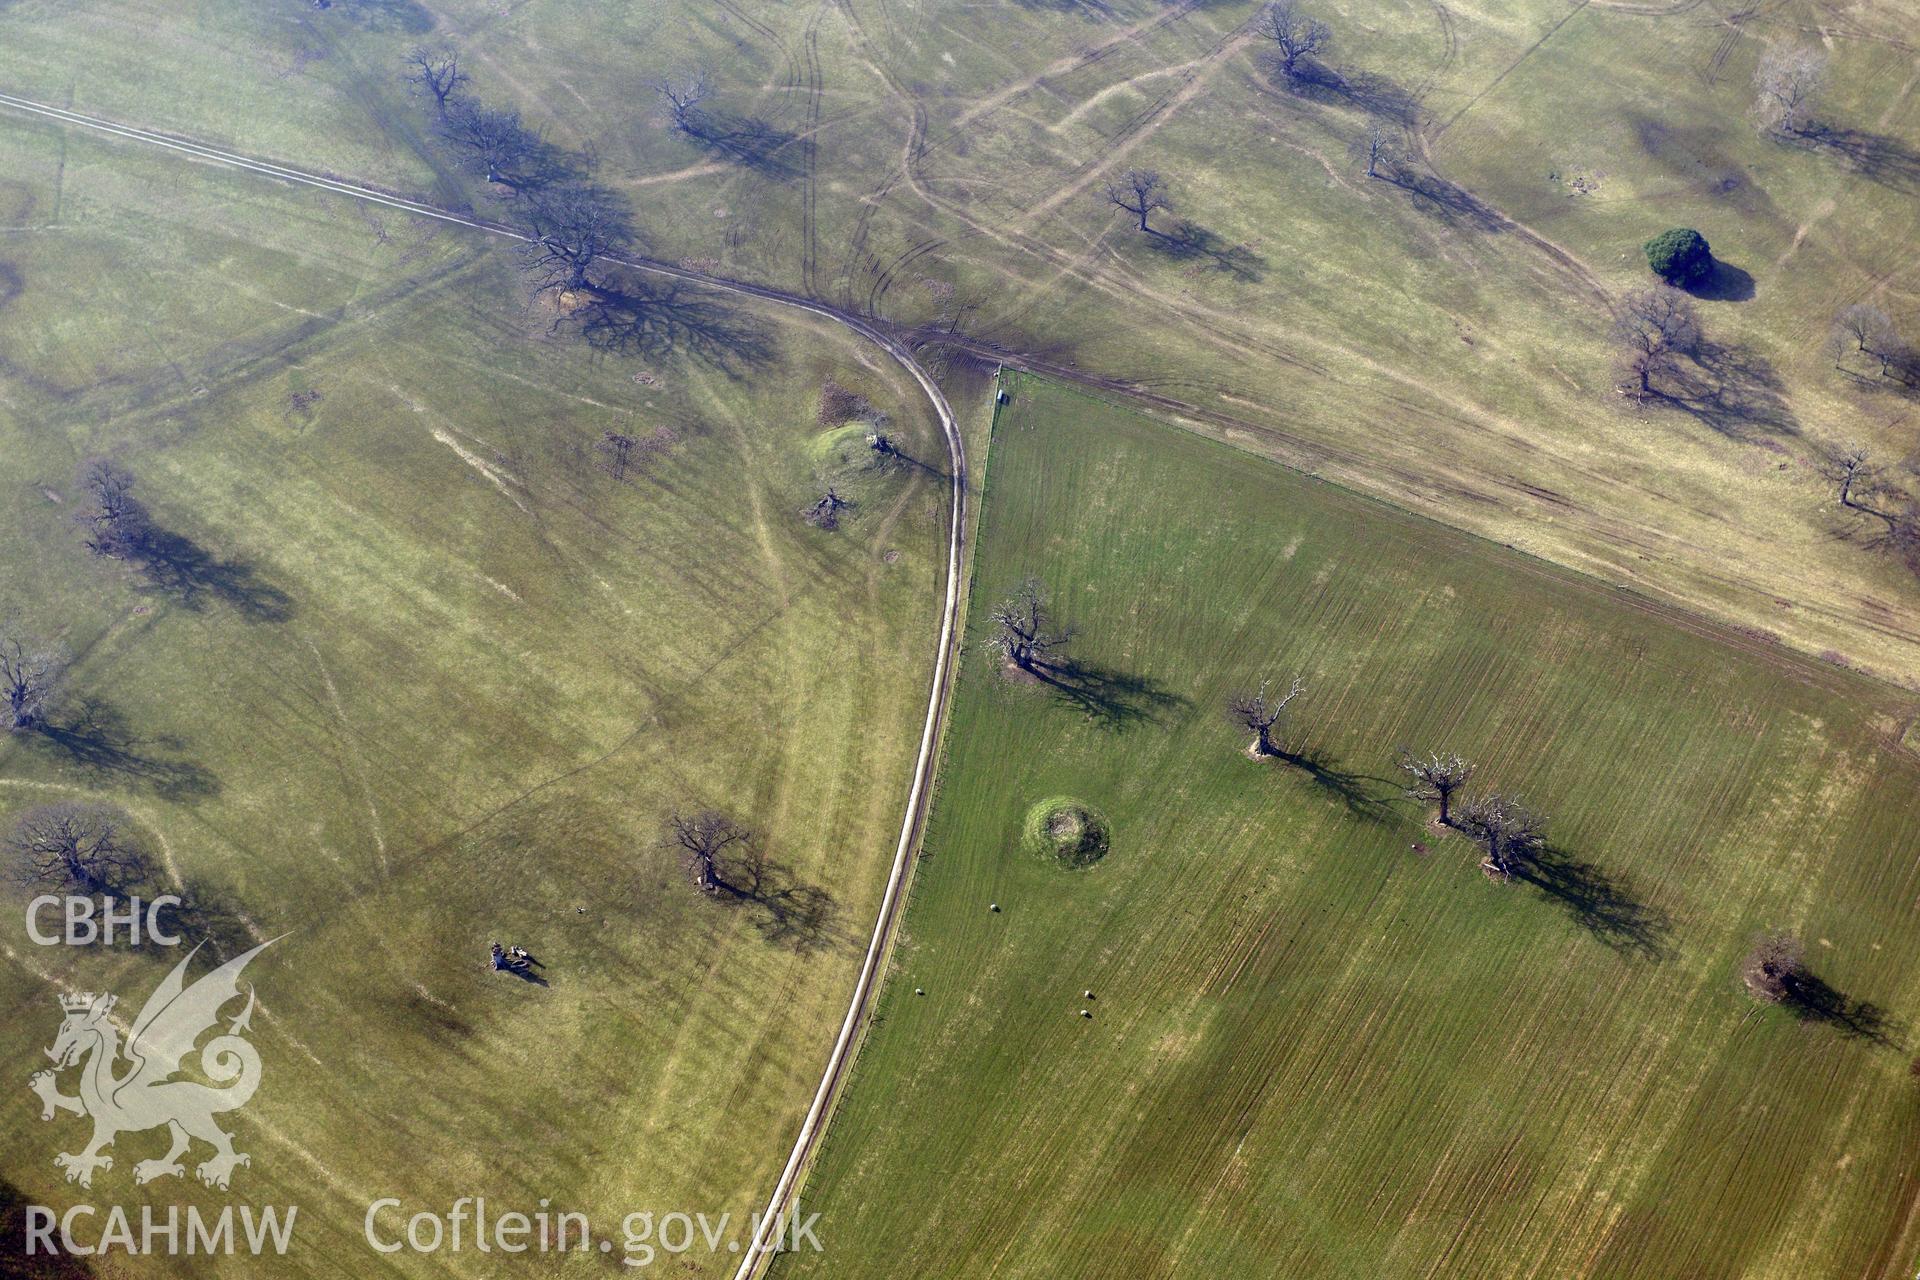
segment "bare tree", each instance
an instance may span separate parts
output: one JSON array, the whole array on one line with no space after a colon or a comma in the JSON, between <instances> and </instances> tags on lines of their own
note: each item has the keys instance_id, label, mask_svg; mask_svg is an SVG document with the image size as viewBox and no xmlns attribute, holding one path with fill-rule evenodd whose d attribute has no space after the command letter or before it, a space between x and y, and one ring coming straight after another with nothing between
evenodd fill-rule
<instances>
[{"instance_id":1,"label":"bare tree","mask_svg":"<svg viewBox=\"0 0 1920 1280\"><path fill-rule=\"evenodd\" d=\"M625 433L607 430L595 447L605 458L605 465L608 472L616 481L624 481L633 463L635 452L640 448L640 441Z\"/></svg>"},{"instance_id":2,"label":"bare tree","mask_svg":"<svg viewBox=\"0 0 1920 1280\"><path fill-rule=\"evenodd\" d=\"M1826 59L1824 54L1812 47L1775 44L1760 58L1753 81L1756 97L1754 113L1764 129L1780 134L1797 135L1810 131L1813 101L1824 77Z\"/></svg>"},{"instance_id":3,"label":"bare tree","mask_svg":"<svg viewBox=\"0 0 1920 1280\"><path fill-rule=\"evenodd\" d=\"M1226 707L1230 721L1257 735L1249 750L1256 757L1275 757L1287 754L1287 734L1284 726L1289 705L1305 690L1303 679L1294 677L1284 695L1276 695L1272 690L1270 680L1264 680L1257 690L1239 692L1229 696Z\"/></svg>"},{"instance_id":4,"label":"bare tree","mask_svg":"<svg viewBox=\"0 0 1920 1280\"><path fill-rule=\"evenodd\" d=\"M1365 177L1379 178L1382 166L1390 166L1393 160L1389 135L1383 126L1376 120L1370 122L1361 144L1361 151L1365 159Z\"/></svg>"},{"instance_id":5,"label":"bare tree","mask_svg":"<svg viewBox=\"0 0 1920 1280\"><path fill-rule=\"evenodd\" d=\"M1502 876L1511 876L1544 842L1545 819L1527 808L1516 798L1500 793L1490 793L1470 799L1462 808L1458 827L1480 843L1487 851L1485 869Z\"/></svg>"},{"instance_id":6,"label":"bare tree","mask_svg":"<svg viewBox=\"0 0 1920 1280\"><path fill-rule=\"evenodd\" d=\"M1052 618L1045 587L1038 579L1029 578L993 610L990 616L994 631L987 645L1024 670L1031 671L1047 665L1049 657L1067 644L1072 636L1072 628L1057 625Z\"/></svg>"},{"instance_id":7,"label":"bare tree","mask_svg":"<svg viewBox=\"0 0 1920 1280\"><path fill-rule=\"evenodd\" d=\"M131 494L136 480L130 472L109 460L96 459L83 464L79 480L91 503L76 519L86 531L85 544L98 555L115 558L126 558L137 554L146 547L152 536L151 520L143 504Z\"/></svg>"},{"instance_id":8,"label":"bare tree","mask_svg":"<svg viewBox=\"0 0 1920 1280\"><path fill-rule=\"evenodd\" d=\"M1855 303L1842 309L1835 317L1833 338L1835 346L1840 353L1862 353L1871 354L1893 345L1896 336L1892 319L1879 308L1863 303Z\"/></svg>"},{"instance_id":9,"label":"bare tree","mask_svg":"<svg viewBox=\"0 0 1920 1280\"><path fill-rule=\"evenodd\" d=\"M525 263L538 282L536 289L598 292L590 273L602 260L629 252L635 235L628 210L620 197L592 182L572 180L537 189L529 195L528 206L532 237L525 245Z\"/></svg>"},{"instance_id":10,"label":"bare tree","mask_svg":"<svg viewBox=\"0 0 1920 1280\"><path fill-rule=\"evenodd\" d=\"M711 95L710 74L702 67L676 69L649 84L667 108L674 127L687 134L698 135L701 129L700 104Z\"/></svg>"},{"instance_id":11,"label":"bare tree","mask_svg":"<svg viewBox=\"0 0 1920 1280\"><path fill-rule=\"evenodd\" d=\"M1668 286L1630 291L1624 298L1613 328L1613 337L1622 352L1622 365L1629 384L1642 400L1655 392L1655 383L1678 373L1680 357L1692 355L1699 349L1701 333L1697 314L1690 300L1679 291Z\"/></svg>"},{"instance_id":12,"label":"bare tree","mask_svg":"<svg viewBox=\"0 0 1920 1280\"><path fill-rule=\"evenodd\" d=\"M529 179L520 172L541 153L542 145L539 136L524 124L517 110L489 108L464 99L452 100L440 121L439 133L449 142L466 152L474 168L483 173L486 181L503 185L518 191L529 185Z\"/></svg>"},{"instance_id":13,"label":"bare tree","mask_svg":"<svg viewBox=\"0 0 1920 1280\"><path fill-rule=\"evenodd\" d=\"M1318 53L1329 43L1331 33L1326 24L1305 14L1290 0L1275 0L1260 11L1254 23L1254 32L1275 44L1282 71L1289 77L1295 77L1301 60Z\"/></svg>"},{"instance_id":14,"label":"bare tree","mask_svg":"<svg viewBox=\"0 0 1920 1280\"><path fill-rule=\"evenodd\" d=\"M1784 933L1769 933L1758 940L1743 965L1743 981L1756 996L1771 1003L1779 1003L1793 996L1807 974L1804 950L1797 937Z\"/></svg>"},{"instance_id":15,"label":"bare tree","mask_svg":"<svg viewBox=\"0 0 1920 1280\"><path fill-rule=\"evenodd\" d=\"M1837 485L1837 497L1842 506L1858 511L1880 514L1860 499L1862 494L1871 495L1878 491L1882 481L1882 470L1872 464L1870 452L1862 446L1854 444L1834 450L1823 464L1823 473Z\"/></svg>"},{"instance_id":16,"label":"bare tree","mask_svg":"<svg viewBox=\"0 0 1920 1280\"><path fill-rule=\"evenodd\" d=\"M1116 179L1105 184L1105 197L1110 203L1127 211L1137 219L1139 230L1154 234L1149 224L1150 215L1155 212L1171 210L1172 204L1166 193L1161 177L1156 171L1128 169Z\"/></svg>"},{"instance_id":17,"label":"bare tree","mask_svg":"<svg viewBox=\"0 0 1920 1280\"><path fill-rule=\"evenodd\" d=\"M17 822L6 842L14 861L14 873L20 882L88 893L121 894L136 886L148 868L143 854L122 834L126 819L118 811L101 806L64 803L31 809Z\"/></svg>"},{"instance_id":18,"label":"bare tree","mask_svg":"<svg viewBox=\"0 0 1920 1280\"><path fill-rule=\"evenodd\" d=\"M680 851L684 865L694 877L696 885L704 892L716 892L727 886L721 874L720 857L727 848L749 842L752 834L723 812L707 810L688 815L675 813L668 819L666 841Z\"/></svg>"},{"instance_id":19,"label":"bare tree","mask_svg":"<svg viewBox=\"0 0 1920 1280\"><path fill-rule=\"evenodd\" d=\"M403 59L406 81L433 98L438 116L445 118L450 102L462 86L469 82L470 77L459 68L457 55L449 49L430 49L421 45L411 50Z\"/></svg>"},{"instance_id":20,"label":"bare tree","mask_svg":"<svg viewBox=\"0 0 1920 1280\"><path fill-rule=\"evenodd\" d=\"M7 620L0 619L0 713L7 717L9 730L15 732L32 729L38 725L59 693L68 665L67 655L58 646L41 644L31 640Z\"/></svg>"},{"instance_id":21,"label":"bare tree","mask_svg":"<svg viewBox=\"0 0 1920 1280\"><path fill-rule=\"evenodd\" d=\"M1920 540L1920 515L1916 515L1912 498L1889 477L1885 469L1873 463L1869 451L1857 444L1830 451L1822 464L1822 472L1836 487L1836 496L1842 507L1880 521L1884 528L1884 542L1906 550Z\"/></svg>"},{"instance_id":22,"label":"bare tree","mask_svg":"<svg viewBox=\"0 0 1920 1280\"><path fill-rule=\"evenodd\" d=\"M1880 308L1864 303L1854 303L1837 312L1830 342L1837 364L1852 355L1865 355L1878 362L1880 376L1906 379L1907 367L1913 359L1911 347L1900 337L1891 318Z\"/></svg>"},{"instance_id":23,"label":"bare tree","mask_svg":"<svg viewBox=\"0 0 1920 1280\"><path fill-rule=\"evenodd\" d=\"M1474 766L1457 754L1432 752L1423 757L1416 756L1403 746L1398 753L1399 767L1413 779L1407 790L1408 796L1422 803L1438 802L1438 821L1444 825L1453 826L1450 805L1452 796L1469 781L1474 771Z\"/></svg>"}]
</instances>

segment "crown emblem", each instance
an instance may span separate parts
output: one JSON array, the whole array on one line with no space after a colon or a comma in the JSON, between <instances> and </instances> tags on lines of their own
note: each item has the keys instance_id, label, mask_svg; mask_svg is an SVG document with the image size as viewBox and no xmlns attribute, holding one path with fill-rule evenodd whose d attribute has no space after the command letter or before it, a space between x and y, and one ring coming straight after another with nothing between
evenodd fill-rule
<instances>
[{"instance_id":1,"label":"crown emblem","mask_svg":"<svg viewBox=\"0 0 1920 1280\"><path fill-rule=\"evenodd\" d=\"M93 1008L96 1003L103 999L99 994L89 992L60 996L61 1007L69 1013L86 1012ZM109 1007L113 998L106 997L107 1003Z\"/></svg>"}]
</instances>

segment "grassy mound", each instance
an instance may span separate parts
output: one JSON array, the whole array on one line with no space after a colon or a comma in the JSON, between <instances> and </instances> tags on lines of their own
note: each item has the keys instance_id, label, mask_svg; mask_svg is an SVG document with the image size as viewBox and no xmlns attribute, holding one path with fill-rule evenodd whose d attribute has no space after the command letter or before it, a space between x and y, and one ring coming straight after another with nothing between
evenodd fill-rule
<instances>
[{"instance_id":1,"label":"grassy mound","mask_svg":"<svg viewBox=\"0 0 1920 1280\"><path fill-rule=\"evenodd\" d=\"M817 474L824 480L839 481L872 469L875 456L867 438L873 428L865 421L850 423L820 431L813 437L810 446Z\"/></svg>"},{"instance_id":2,"label":"grassy mound","mask_svg":"<svg viewBox=\"0 0 1920 1280\"><path fill-rule=\"evenodd\" d=\"M1105 817L1083 803L1070 797L1050 797L1029 808L1023 826L1022 844L1029 851L1076 868L1090 866L1108 853L1110 830Z\"/></svg>"}]
</instances>

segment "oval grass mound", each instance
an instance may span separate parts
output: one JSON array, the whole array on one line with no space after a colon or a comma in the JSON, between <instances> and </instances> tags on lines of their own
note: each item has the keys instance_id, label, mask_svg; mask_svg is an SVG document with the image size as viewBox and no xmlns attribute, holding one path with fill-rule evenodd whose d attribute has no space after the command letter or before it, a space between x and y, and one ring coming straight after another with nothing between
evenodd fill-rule
<instances>
[{"instance_id":1,"label":"oval grass mound","mask_svg":"<svg viewBox=\"0 0 1920 1280\"><path fill-rule=\"evenodd\" d=\"M832 481L850 477L872 468L875 454L868 442L868 434L875 429L865 422L857 422L822 431L814 436L811 445L814 465L821 479Z\"/></svg>"},{"instance_id":2,"label":"oval grass mound","mask_svg":"<svg viewBox=\"0 0 1920 1280\"><path fill-rule=\"evenodd\" d=\"M1110 833L1105 817L1084 803L1070 797L1051 797L1029 807L1023 826L1022 843L1028 851L1073 868L1084 868L1098 861L1108 852Z\"/></svg>"}]
</instances>

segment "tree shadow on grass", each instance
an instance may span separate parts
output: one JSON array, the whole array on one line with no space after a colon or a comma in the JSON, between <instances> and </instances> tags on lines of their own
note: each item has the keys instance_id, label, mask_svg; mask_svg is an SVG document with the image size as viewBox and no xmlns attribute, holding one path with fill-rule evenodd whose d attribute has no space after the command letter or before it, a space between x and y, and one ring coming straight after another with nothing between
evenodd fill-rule
<instances>
[{"instance_id":1,"label":"tree shadow on grass","mask_svg":"<svg viewBox=\"0 0 1920 1280\"><path fill-rule=\"evenodd\" d=\"M1090 21L1110 19L1116 16L1116 10L1104 0L1012 0L1016 6L1028 10L1080 15Z\"/></svg>"},{"instance_id":2,"label":"tree shadow on grass","mask_svg":"<svg viewBox=\"0 0 1920 1280\"><path fill-rule=\"evenodd\" d=\"M225 961L258 944L260 940L249 926L245 914L231 894L218 888L188 882L171 889L155 890L159 892L173 892L182 899L181 904L162 907L158 916L164 929L183 938L188 945L209 944L211 949Z\"/></svg>"},{"instance_id":3,"label":"tree shadow on grass","mask_svg":"<svg viewBox=\"0 0 1920 1280\"><path fill-rule=\"evenodd\" d=\"M211 601L232 608L248 621L281 623L293 617L293 600L283 591L259 580L255 568L245 561L222 560L185 535L154 526L146 532L137 549L128 557L144 575L152 591L191 611L201 611Z\"/></svg>"},{"instance_id":4,"label":"tree shadow on grass","mask_svg":"<svg viewBox=\"0 0 1920 1280\"><path fill-rule=\"evenodd\" d=\"M1879 185L1907 193L1920 192L1920 152L1901 140L1892 136L1816 123L1795 136L1794 142L1839 156L1858 174Z\"/></svg>"},{"instance_id":5,"label":"tree shadow on grass","mask_svg":"<svg viewBox=\"0 0 1920 1280\"><path fill-rule=\"evenodd\" d=\"M801 169L781 156L781 152L799 140L797 135L780 129L763 119L702 110L689 116L682 130L694 143L715 156L776 181L796 177Z\"/></svg>"},{"instance_id":6,"label":"tree shadow on grass","mask_svg":"<svg viewBox=\"0 0 1920 1280\"><path fill-rule=\"evenodd\" d=\"M1030 672L1053 691L1058 699L1082 712L1101 727L1121 732L1142 722L1159 724L1163 713L1189 705L1187 699L1170 691L1150 677L1124 672L1069 658L1058 663L1034 664Z\"/></svg>"},{"instance_id":7,"label":"tree shadow on grass","mask_svg":"<svg viewBox=\"0 0 1920 1280\"><path fill-rule=\"evenodd\" d=\"M1418 122L1419 100L1397 82L1385 76L1357 70L1341 72L1317 63L1301 62L1290 77L1281 68L1279 58L1273 57L1269 73L1274 87L1297 98L1356 109L1383 120L1409 128Z\"/></svg>"},{"instance_id":8,"label":"tree shadow on grass","mask_svg":"<svg viewBox=\"0 0 1920 1280\"><path fill-rule=\"evenodd\" d=\"M854 942L841 924L839 903L825 887L801 882L789 867L773 860L755 841L739 844L717 876L721 893L752 912L756 928L764 939L802 955Z\"/></svg>"},{"instance_id":9,"label":"tree shadow on grass","mask_svg":"<svg viewBox=\"0 0 1920 1280\"><path fill-rule=\"evenodd\" d=\"M1648 399L1682 411L1717 432L1734 439L1749 440L1757 435L1798 436L1800 427L1787 402L1784 384L1769 359L1749 347L1702 341L1692 358L1690 365L1651 393Z\"/></svg>"},{"instance_id":10,"label":"tree shadow on grass","mask_svg":"<svg viewBox=\"0 0 1920 1280\"><path fill-rule=\"evenodd\" d=\"M1213 269L1225 273L1242 282L1255 282L1262 278L1267 260L1243 244L1227 245L1211 230L1193 223L1182 221L1169 232L1149 231L1147 243L1154 251L1172 259L1211 263Z\"/></svg>"},{"instance_id":11,"label":"tree shadow on grass","mask_svg":"<svg viewBox=\"0 0 1920 1280\"><path fill-rule=\"evenodd\" d=\"M733 378L773 362L778 351L767 327L704 290L679 282L655 283L628 272L610 278L579 308L555 323L574 325L592 349L615 355L658 359L677 354L687 356Z\"/></svg>"},{"instance_id":12,"label":"tree shadow on grass","mask_svg":"<svg viewBox=\"0 0 1920 1280\"><path fill-rule=\"evenodd\" d=\"M1899 1048L1905 1044L1906 1031L1884 1008L1871 1002L1854 1000L1814 974L1802 970L1787 983L1780 1003L1799 1020L1831 1027L1850 1037L1865 1040L1884 1047Z\"/></svg>"},{"instance_id":13,"label":"tree shadow on grass","mask_svg":"<svg viewBox=\"0 0 1920 1280\"><path fill-rule=\"evenodd\" d=\"M1746 301L1755 297L1756 285L1754 277L1746 270L1714 258L1711 272L1705 280L1686 288L1686 292L1692 296L1709 301Z\"/></svg>"},{"instance_id":14,"label":"tree shadow on grass","mask_svg":"<svg viewBox=\"0 0 1920 1280\"><path fill-rule=\"evenodd\" d=\"M1608 947L1656 961L1665 957L1672 923L1666 914L1635 896L1625 880L1558 847L1546 844L1516 866L1514 874L1560 904L1579 925Z\"/></svg>"},{"instance_id":15,"label":"tree shadow on grass","mask_svg":"<svg viewBox=\"0 0 1920 1280\"><path fill-rule=\"evenodd\" d=\"M174 756L181 744L170 738L143 739L132 733L120 711L100 699L89 697L79 701L69 715L37 725L38 738L65 757L67 761L95 775L137 783L168 800L189 802L215 795L220 789L217 777L203 766Z\"/></svg>"},{"instance_id":16,"label":"tree shadow on grass","mask_svg":"<svg viewBox=\"0 0 1920 1280\"><path fill-rule=\"evenodd\" d=\"M1491 234L1503 232L1507 226L1498 213L1463 187L1430 172L1424 172L1403 164L1395 164L1380 171L1379 178L1406 192L1411 203L1417 211L1456 227Z\"/></svg>"},{"instance_id":17,"label":"tree shadow on grass","mask_svg":"<svg viewBox=\"0 0 1920 1280\"><path fill-rule=\"evenodd\" d=\"M1298 751L1282 750L1277 759L1306 773L1313 784L1344 804L1351 816L1371 822L1387 821L1393 814L1391 799L1401 793L1391 780L1346 769L1338 760L1321 749L1311 748Z\"/></svg>"}]
</instances>

